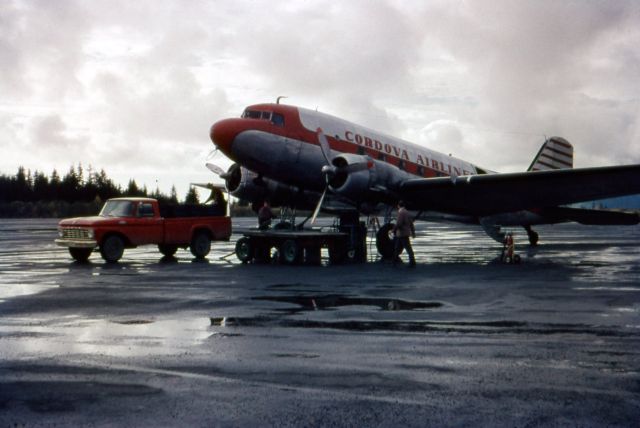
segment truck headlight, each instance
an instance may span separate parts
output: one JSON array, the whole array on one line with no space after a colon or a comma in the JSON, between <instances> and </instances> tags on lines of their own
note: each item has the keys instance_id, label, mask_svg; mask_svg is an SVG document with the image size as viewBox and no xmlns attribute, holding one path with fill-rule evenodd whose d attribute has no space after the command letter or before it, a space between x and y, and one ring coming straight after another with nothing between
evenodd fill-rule
<instances>
[{"instance_id":1,"label":"truck headlight","mask_svg":"<svg viewBox=\"0 0 640 428\"><path fill-rule=\"evenodd\" d=\"M58 236L61 238L65 237L64 236L63 230L59 228L58 231Z\"/></svg>"},{"instance_id":2,"label":"truck headlight","mask_svg":"<svg viewBox=\"0 0 640 428\"><path fill-rule=\"evenodd\" d=\"M93 239L95 236L95 231L93 229L89 229L88 228L87 233L88 238Z\"/></svg>"}]
</instances>

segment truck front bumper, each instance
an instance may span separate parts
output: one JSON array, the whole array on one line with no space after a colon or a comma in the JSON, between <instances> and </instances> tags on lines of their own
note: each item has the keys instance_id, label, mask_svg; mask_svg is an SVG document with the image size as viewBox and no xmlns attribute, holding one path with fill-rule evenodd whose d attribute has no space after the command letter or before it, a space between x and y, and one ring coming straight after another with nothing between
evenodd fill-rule
<instances>
[{"instance_id":1,"label":"truck front bumper","mask_svg":"<svg viewBox=\"0 0 640 428\"><path fill-rule=\"evenodd\" d=\"M58 246L74 248L89 248L94 249L97 245L97 241L93 240L81 239L83 240L77 239L56 239L55 242Z\"/></svg>"}]
</instances>

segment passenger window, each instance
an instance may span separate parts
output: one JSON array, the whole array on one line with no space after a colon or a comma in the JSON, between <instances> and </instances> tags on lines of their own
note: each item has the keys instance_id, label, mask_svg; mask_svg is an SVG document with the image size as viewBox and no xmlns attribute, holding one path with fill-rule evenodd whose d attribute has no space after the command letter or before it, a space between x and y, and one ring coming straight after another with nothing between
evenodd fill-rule
<instances>
[{"instance_id":1,"label":"passenger window","mask_svg":"<svg viewBox=\"0 0 640 428\"><path fill-rule=\"evenodd\" d=\"M273 113L271 117L271 123L277 126L283 127L284 125L284 119L283 115L277 113Z\"/></svg>"}]
</instances>

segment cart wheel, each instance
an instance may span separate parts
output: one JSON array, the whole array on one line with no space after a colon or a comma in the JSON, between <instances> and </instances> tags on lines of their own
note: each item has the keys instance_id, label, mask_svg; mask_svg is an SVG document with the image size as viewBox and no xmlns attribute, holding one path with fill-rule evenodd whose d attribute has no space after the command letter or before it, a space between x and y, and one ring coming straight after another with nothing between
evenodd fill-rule
<instances>
[{"instance_id":1,"label":"cart wheel","mask_svg":"<svg viewBox=\"0 0 640 428\"><path fill-rule=\"evenodd\" d=\"M247 237L241 237L237 242L235 248L236 255L242 263L246 263L252 260L254 256L254 249L250 239Z\"/></svg>"},{"instance_id":2,"label":"cart wheel","mask_svg":"<svg viewBox=\"0 0 640 428\"><path fill-rule=\"evenodd\" d=\"M295 240L287 239L281 245L279 250L281 259L284 263L289 264L295 264L299 259L300 253L300 249L298 244Z\"/></svg>"}]
</instances>

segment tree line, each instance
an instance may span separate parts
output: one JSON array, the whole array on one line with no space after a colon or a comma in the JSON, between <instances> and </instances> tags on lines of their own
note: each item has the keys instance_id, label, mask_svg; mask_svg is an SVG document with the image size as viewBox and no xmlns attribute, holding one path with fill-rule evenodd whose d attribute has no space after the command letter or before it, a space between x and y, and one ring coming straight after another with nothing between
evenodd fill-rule
<instances>
[{"instance_id":1,"label":"tree line","mask_svg":"<svg viewBox=\"0 0 640 428\"><path fill-rule=\"evenodd\" d=\"M104 170L96 171L90 166L85 170L81 164L70 167L66 174L62 176L54 169L49 177L42 171L29 171L21 165L15 175L0 175L0 217L64 217L72 215L85 215L96 214L105 200L113 197L130 196L152 197L164 202L177 203L178 197L174 185L169 195L164 194L157 188L150 193L146 186L140 187L134 179L130 179L126 188L119 185L109 178ZM198 193L191 187L185 198L185 202L192 203L198 203Z\"/></svg>"}]
</instances>

